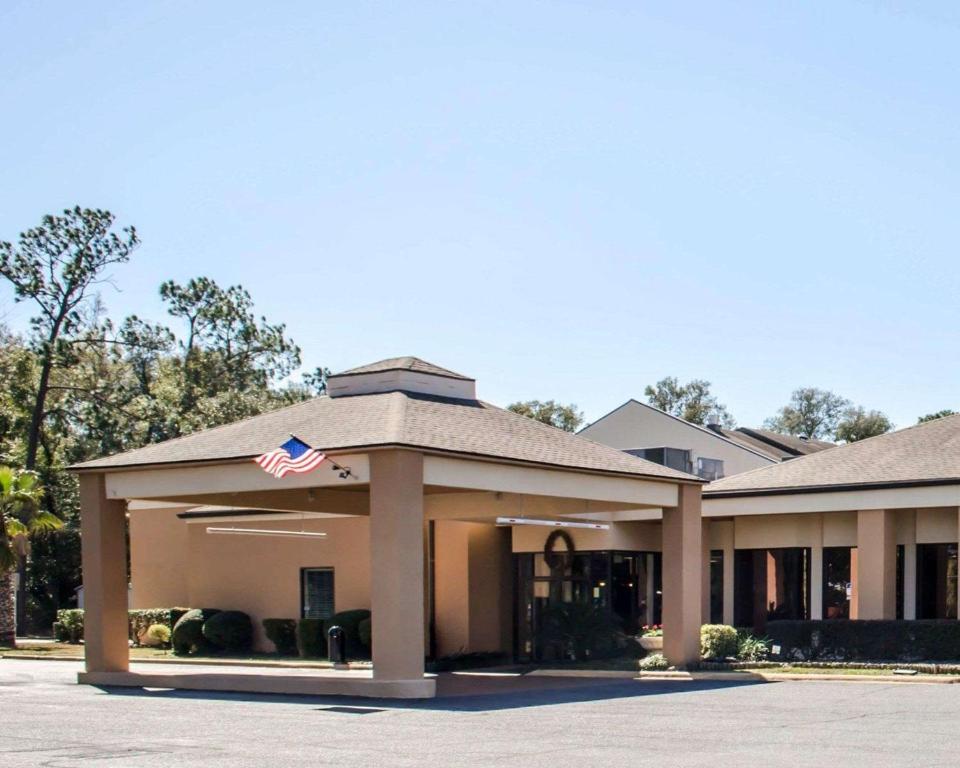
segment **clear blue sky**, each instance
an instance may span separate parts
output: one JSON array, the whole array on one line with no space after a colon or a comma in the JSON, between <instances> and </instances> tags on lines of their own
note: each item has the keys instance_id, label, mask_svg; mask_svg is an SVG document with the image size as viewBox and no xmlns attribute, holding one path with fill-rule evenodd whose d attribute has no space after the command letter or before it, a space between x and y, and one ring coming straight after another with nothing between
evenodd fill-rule
<instances>
[{"instance_id":1,"label":"clear blue sky","mask_svg":"<svg viewBox=\"0 0 960 768\"><path fill-rule=\"evenodd\" d=\"M108 208L140 230L144 244L104 296L113 313L161 318L157 284L202 274L248 287L267 318L286 321L310 368L321 363L335 370L390 356L414 354L476 377L482 398L498 403L537 397L574 401L594 420L664 375L707 378L741 424L757 425L803 384L830 388L907 426L926 412L960 405L960 10L950 2L702 3L622 2L382 3L46 2L7 0L0 9L0 238L10 240L46 213L75 204ZM0 316L20 328L28 315L1 291Z\"/></svg>"}]
</instances>

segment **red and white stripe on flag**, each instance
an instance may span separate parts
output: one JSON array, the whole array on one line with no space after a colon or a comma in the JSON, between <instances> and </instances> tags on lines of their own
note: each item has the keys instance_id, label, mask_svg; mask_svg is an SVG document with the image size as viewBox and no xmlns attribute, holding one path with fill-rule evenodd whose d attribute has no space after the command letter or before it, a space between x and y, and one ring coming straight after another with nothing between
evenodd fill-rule
<instances>
[{"instance_id":1,"label":"red and white stripe on flag","mask_svg":"<svg viewBox=\"0 0 960 768\"><path fill-rule=\"evenodd\" d=\"M303 473L311 471L320 465L326 458L326 454L317 449L309 449L294 459L288 451L282 448L278 448L255 459L256 463L269 473L280 479L291 473Z\"/></svg>"}]
</instances>

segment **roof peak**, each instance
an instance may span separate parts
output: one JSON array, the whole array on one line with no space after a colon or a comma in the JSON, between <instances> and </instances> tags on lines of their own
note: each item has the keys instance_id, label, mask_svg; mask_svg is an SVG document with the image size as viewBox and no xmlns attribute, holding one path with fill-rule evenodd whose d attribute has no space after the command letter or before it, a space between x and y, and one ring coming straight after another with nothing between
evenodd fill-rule
<instances>
[{"instance_id":1,"label":"roof peak","mask_svg":"<svg viewBox=\"0 0 960 768\"><path fill-rule=\"evenodd\" d=\"M416 372L468 381L474 381L472 378L429 362L415 356L401 356L381 360L346 370L332 375L331 377L358 375L391 371L407 370Z\"/></svg>"},{"instance_id":2,"label":"roof peak","mask_svg":"<svg viewBox=\"0 0 960 768\"><path fill-rule=\"evenodd\" d=\"M386 359L354 368L332 375L328 379L328 392L331 397L352 396L399 391L469 400L476 399L476 387L473 379L413 356L405 356Z\"/></svg>"}]
</instances>

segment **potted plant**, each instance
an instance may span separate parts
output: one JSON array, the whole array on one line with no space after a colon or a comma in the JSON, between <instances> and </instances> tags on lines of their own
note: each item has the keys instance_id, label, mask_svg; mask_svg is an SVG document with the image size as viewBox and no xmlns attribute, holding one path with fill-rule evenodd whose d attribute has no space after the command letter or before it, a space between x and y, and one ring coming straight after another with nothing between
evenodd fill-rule
<instances>
[{"instance_id":1,"label":"potted plant","mask_svg":"<svg viewBox=\"0 0 960 768\"><path fill-rule=\"evenodd\" d=\"M663 634L662 625L644 625L641 629L641 633L638 639L642 648L648 652L662 650L663 646Z\"/></svg>"}]
</instances>

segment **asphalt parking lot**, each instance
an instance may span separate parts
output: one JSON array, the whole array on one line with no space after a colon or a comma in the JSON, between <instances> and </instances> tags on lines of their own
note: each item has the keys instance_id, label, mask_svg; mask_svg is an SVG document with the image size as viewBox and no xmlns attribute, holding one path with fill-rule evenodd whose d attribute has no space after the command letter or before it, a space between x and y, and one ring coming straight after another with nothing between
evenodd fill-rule
<instances>
[{"instance_id":1,"label":"asphalt parking lot","mask_svg":"<svg viewBox=\"0 0 960 768\"><path fill-rule=\"evenodd\" d=\"M429 702L407 703L353 699L265 696L92 688L74 684L78 662L0 660L0 764L6 768L46 765L50 768L260 766L525 766L633 766L646 763L664 766L905 766L929 768L960 765L960 685L807 682L773 683L662 682L583 678L447 678L441 687L445 695Z\"/></svg>"}]
</instances>

